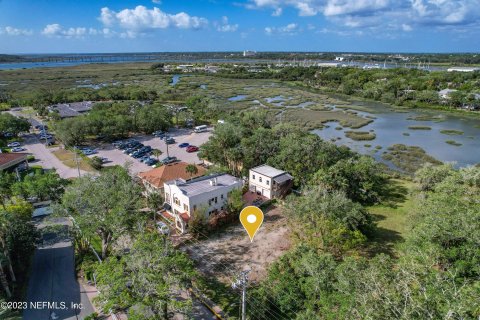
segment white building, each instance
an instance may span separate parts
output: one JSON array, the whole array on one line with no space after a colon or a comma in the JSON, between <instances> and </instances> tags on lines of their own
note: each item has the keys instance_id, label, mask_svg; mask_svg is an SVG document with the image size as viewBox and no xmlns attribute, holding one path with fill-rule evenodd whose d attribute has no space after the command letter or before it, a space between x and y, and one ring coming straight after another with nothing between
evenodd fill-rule
<instances>
[{"instance_id":1,"label":"white building","mask_svg":"<svg viewBox=\"0 0 480 320\"><path fill-rule=\"evenodd\" d=\"M448 72L469 72L480 71L480 68L476 67L452 67L447 69Z\"/></svg>"},{"instance_id":2,"label":"white building","mask_svg":"<svg viewBox=\"0 0 480 320\"><path fill-rule=\"evenodd\" d=\"M249 174L249 191L256 193L265 197L269 199L286 196L285 195L291 188L293 184L293 177L286 172L272 167L267 165L262 165L257 167L250 169Z\"/></svg>"},{"instance_id":3,"label":"white building","mask_svg":"<svg viewBox=\"0 0 480 320\"><path fill-rule=\"evenodd\" d=\"M197 211L205 212L205 218L226 208L227 200L230 192L235 189L241 189L243 185L241 180L233 176L226 174L212 175L206 176L186 181L182 179L177 179L164 183L165 201L165 209L175 220L175 224L178 230L184 233L188 227L188 223Z\"/></svg>"},{"instance_id":4,"label":"white building","mask_svg":"<svg viewBox=\"0 0 480 320\"><path fill-rule=\"evenodd\" d=\"M454 89L444 89L438 92L440 98L445 99L449 99L449 95L452 93L458 91Z\"/></svg>"},{"instance_id":5,"label":"white building","mask_svg":"<svg viewBox=\"0 0 480 320\"><path fill-rule=\"evenodd\" d=\"M254 51L245 50L243 53L243 56L246 57L255 56L256 54L256 52Z\"/></svg>"}]
</instances>

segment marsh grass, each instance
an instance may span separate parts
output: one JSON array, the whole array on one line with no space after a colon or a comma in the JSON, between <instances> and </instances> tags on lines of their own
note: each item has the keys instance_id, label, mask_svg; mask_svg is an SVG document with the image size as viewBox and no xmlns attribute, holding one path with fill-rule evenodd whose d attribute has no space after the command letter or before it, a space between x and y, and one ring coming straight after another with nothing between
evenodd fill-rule
<instances>
[{"instance_id":1,"label":"marsh grass","mask_svg":"<svg viewBox=\"0 0 480 320\"><path fill-rule=\"evenodd\" d=\"M408 174L412 174L426 163L430 163L436 165L443 163L429 155L421 148L417 146L407 146L403 144L395 144L387 148L389 149L381 157L385 160L390 161L398 168Z\"/></svg>"},{"instance_id":2,"label":"marsh grass","mask_svg":"<svg viewBox=\"0 0 480 320\"><path fill-rule=\"evenodd\" d=\"M371 132L361 131L345 131L345 135L349 138L356 141L364 141L373 140L376 138L376 134Z\"/></svg>"},{"instance_id":3,"label":"marsh grass","mask_svg":"<svg viewBox=\"0 0 480 320\"><path fill-rule=\"evenodd\" d=\"M464 133L463 131L457 130L447 129L443 129L445 130L440 130L440 133L447 135L463 135Z\"/></svg>"},{"instance_id":4,"label":"marsh grass","mask_svg":"<svg viewBox=\"0 0 480 320\"><path fill-rule=\"evenodd\" d=\"M433 129L429 126L413 125L414 126L409 126L408 129L413 130L429 130Z\"/></svg>"},{"instance_id":5,"label":"marsh grass","mask_svg":"<svg viewBox=\"0 0 480 320\"><path fill-rule=\"evenodd\" d=\"M448 144L455 146L462 146L462 143L457 142L453 140L446 140L445 142Z\"/></svg>"}]
</instances>

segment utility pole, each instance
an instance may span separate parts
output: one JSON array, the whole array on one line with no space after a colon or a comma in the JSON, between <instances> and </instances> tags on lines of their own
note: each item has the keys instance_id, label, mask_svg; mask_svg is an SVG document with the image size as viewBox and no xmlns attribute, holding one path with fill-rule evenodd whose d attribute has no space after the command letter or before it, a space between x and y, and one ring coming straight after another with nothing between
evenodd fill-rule
<instances>
[{"instance_id":1,"label":"utility pole","mask_svg":"<svg viewBox=\"0 0 480 320\"><path fill-rule=\"evenodd\" d=\"M74 158L76 165L79 179L81 176L79 165L79 162L77 156L77 149L78 148L74 147Z\"/></svg>"},{"instance_id":2,"label":"utility pole","mask_svg":"<svg viewBox=\"0 0 480 320\"><path fill-rule=\"evenodd\" d=\"M241 288L242 292L242 311L241 320L246 320L246 292L248 281L248 274L249 274L251 270L245 270L247 271L242 271L239 275L237 279L233 284L232 282L232 288L235 289Z\"/></svg>"}]
</instances>

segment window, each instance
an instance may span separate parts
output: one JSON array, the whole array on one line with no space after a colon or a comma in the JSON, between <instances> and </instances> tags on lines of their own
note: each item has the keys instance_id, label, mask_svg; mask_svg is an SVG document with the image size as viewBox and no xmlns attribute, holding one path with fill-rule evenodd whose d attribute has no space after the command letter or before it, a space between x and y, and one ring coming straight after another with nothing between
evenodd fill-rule
<instances>
[{"instance_id":1,"label":"window","mask_svg":"<svg viewBox=\"0 0 480 320\"><path fill-rule=\"evenodd\" d=\"M215 205L218 201L217 197L214 198L215 200L214 199Z\"/></svg>"},{"instance_id":2,"label":"window","mask_svg":"<svg viewBox=\"0 0 480 320\"><path fill-rule=\"evenodd\" d=\"M221 199L224 199L224 195L222 193L221 195Z\"/></svg>"},{"instance_id":3,"label":"window","mask_svg":"<svg viewBox=\"0 0 480 320\"><path fill-rule=\"evenodd\" d=\"M183 207L185 211L189 211L189 208L187 204L184 204Z\"/></svg>"},{"instance_id":4,"label":"window","mask_svg":"<svg viewBox=\"0 0 480 320\"><path fill-rule=\"evenodd\" d=\"M166 201L169 205L171 200L170 199L170 195L167 193L165 193L165 194Z\"/></svg>"},{"instance_id":5,"label":"window","mask_svg":"<svg viewBox=\"0 0 480 320\"><path fill-rule=\"evenodd\" d=\"M255 175L253 173L252 178L252 180L255 180Z\"/></svg>"},{"instance_id":6,"label":"window","mask_svg":"<svg viewBox=\"0 0 480 320\"><path fill-rule=\"evenodd\" d=\"M259 177L259 182L262 182L262 177Z\"/></svg>"},{"instance_id":7,"label":"window","mask_svg":"<svg viewBox=\"0 0 480 320\"><path fill-rule=\"evenodd\" d=\"M267 185L270 185L270 181L268 179L266 182Z\"/></svg>"},{"instance_id":8,"label":"window","mask_svg":"<svg viewBox=\"0 0 480 320\"><path fill-rule=\"evenodd\" d=\"M180 200L176 197L174 197L174 203L179 206L180 206Z\"/></svg>"}]
</instances>

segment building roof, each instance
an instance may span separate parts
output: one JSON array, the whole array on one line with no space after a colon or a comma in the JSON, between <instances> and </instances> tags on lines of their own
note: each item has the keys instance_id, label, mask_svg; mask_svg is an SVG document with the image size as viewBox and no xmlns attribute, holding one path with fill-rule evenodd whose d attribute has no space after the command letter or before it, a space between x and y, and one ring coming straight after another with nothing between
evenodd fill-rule
<instances>
[{"instance_id":1,"label":"building roof","mask_svg":"<svg viewBox=\"0 0 480 320\"><path fill-rule=\"evenodd\" d=\"M189 197L211 192L215 190L221 189L225 187L235 185L242 181L235 177L228 174L218 174L216 175L211 175L198 178L187 181L180 179L176 179L172 181L166 182L167 185L176 185L184 195L189 196Z\"/></svg>"},{"instance_id":2,"label":"building roof","mask_svg":"<svg viewBox=\"0 0 480 320\"><path fill-rule=\"evenodd\" d=\"M277 184L281 184L287 181L292 180L293 180L293 177L287 173L281 175L277 177L276 177L273 179Z\"/></svg>"},{"instance_id":3,"label":"building roof","mask_svg":"<svg viewBox=\"0 0 480 320\"><path fill-rule=\"evenodd\" d=\"M149 171L139 173L138 175L142 180L147 181L151 185L157 188L162 188L164 183L176 179L184 179L184 180L201 176L206 173L206 169L202 167L197 165L198 174L191 175L185 171L189 163L181 162L174 162L176 163L167 164Z\"/></svg>"},{"instance_id":4,"label":"building roof","mask_svg":"<svg viewBox=\"0 0 480 320\"><path fill-rule=\"evenodd\" d=\"M267 165L260 165L262 166L255 167L251 169L250 170L258 173L265 176L272 178L276 177L285 173L287 173L286 172Z\"/></svg>"},{"instance_id":5,"label":"building roof","mask_svg":"<svg viewBox=\"0 0 480 320\"><path fill-rule=\"evenodd\" d=\"M85 101L81 102L76 102L64 104L58 104L50 106L48 108L52 111L56 111L58 112L60 117L63 118L70 117L74 117L79 115L84 112L91 110L93 105L91 101Z\"/></svg>"},{"instance_id":6,"label":"building roof","mask_svg":"<svg viewBox=\"0 0 480 320\"><path fill-rule=\"evenodd\" d=\"M23 160L25 160L28 154L26 153L0 153L0 168L4 168L6 169L13 165L17 164Z\"/></svg>"}]
</instances>

